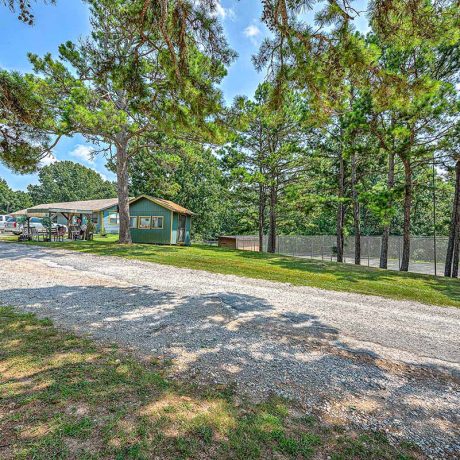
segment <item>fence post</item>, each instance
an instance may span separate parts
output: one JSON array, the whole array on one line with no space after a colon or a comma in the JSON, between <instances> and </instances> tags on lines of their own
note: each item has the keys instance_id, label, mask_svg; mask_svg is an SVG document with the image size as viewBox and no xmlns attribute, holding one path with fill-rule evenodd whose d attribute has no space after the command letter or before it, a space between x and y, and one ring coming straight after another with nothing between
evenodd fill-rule
<instances>
[{"instance_id":1,"label":"fence post","mask_svg":"<svg viewBox=\"0 0 460 460\"><path fill-rule=\"evenodd\" d=\"M367 246L368 252L367 250L368 256L368 268L370 265L370 237L368 234L367 239Z\"/></svg>"}]
</instances>

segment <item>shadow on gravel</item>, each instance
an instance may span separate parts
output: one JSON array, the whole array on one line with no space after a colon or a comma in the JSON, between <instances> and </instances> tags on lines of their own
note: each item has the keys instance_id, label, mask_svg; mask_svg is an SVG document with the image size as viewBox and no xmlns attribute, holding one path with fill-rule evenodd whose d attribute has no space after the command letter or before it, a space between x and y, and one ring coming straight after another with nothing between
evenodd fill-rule
<instances>
[{"instance_id":1,"label":"shadow on gravel","mask_svg":"<svg viewBox=\"0 0 460 460\"><path fill-rule=\"evenodd\" d=\"M460 402L457 380L449 377L449 370L439 367L393 365L367 349L354 349L340 341L339 331L310 314L276 310L265 300L257 297L228 292L182 297L172 292L164 292L147 287L65 286L57 285L45 288L2 290L2 302L52 319L59 325L75 328L80 332L133 347L143 352L171 358L175 364L172 372L188 381L234 384L245 393L259 400L274 394L297 400L308 410L317 411L334 423L357 423L371 429L382 430L399 438L409 438L421 442L427 439L453 450L458 435L455 423Z\"/></svg>"},{"instance_id":2,"label":"shadow on gravel","mask_svg":"<svg viewBox=\"0 0 460 460\"><path fill-rule=\"evenodd\" d=\"M34 259L39 260L43 258L49 257L49 252L41 250L35 250L34 246L30 245L26 243L15 244L11 243L6 243L2 244L1 243L0 258L0 264L2 260L13 260L30 259ZM55 251L53 253L53 257L60 258L68 256L65 251ZM50 245L49 247L39 249L54 249ZM24 252L25 248L30 249Z\"/></svg>"}]
</instances>

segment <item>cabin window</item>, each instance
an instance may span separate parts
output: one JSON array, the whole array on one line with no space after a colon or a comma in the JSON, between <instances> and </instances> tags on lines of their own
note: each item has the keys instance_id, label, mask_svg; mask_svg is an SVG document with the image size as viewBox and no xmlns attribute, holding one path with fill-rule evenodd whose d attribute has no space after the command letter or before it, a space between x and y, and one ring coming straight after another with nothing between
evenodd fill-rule
<instances>
[{"instance_id":1,"label":"cabin window","mask_svg":"<svg viewBox=\"0 0 460 460\"><path fill-rule=\"evenodd\" d=\"M140 216L138 219L138 228L141 229L150 229L151 223L151 217L149 216Z\"/></svg>"},{"instance_id":2,"label":"cabin window","mask_svg":"<svg viewBox=\"0 0 460 460\"><path fill-rule=\"evenodd\" d=\"M163 229L163 217L161 216L153 216L152 219L152 229Z\"/></svg>"},{"instance_id":3,"label":"cabin window","mask_svg":"<svg viewBox=\"0 0 460 460\"><path fill-rule=\"evenodd\" d=\"M108 220L109 224L114 225L118 225L119 223L119 217L118 213L112 213L108 215Z\"/></svg>"},{"instance_id":4,"label":"cabin window","mask_svg":"<svg viewBox=\"0 0 460 460\"><path fill-rule=\"evenodd\" d=\"M131 216L130 219L130 228L135 228L133 229L137 228L137 216Z\"/></svg>"}]
</instances>

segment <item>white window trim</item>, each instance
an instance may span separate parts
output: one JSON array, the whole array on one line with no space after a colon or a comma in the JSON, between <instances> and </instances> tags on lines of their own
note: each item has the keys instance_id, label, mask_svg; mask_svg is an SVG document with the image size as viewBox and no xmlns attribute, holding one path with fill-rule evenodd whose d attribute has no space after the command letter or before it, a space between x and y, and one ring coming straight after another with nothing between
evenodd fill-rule
<instances>
[{"instance_id":1,"label":"white window trim","mask_svg":"<svg viewBox=\"0 0 460 460\"><path fill-rule=\"evenodd\" d=\"M107 216L107 221L108 225L119 225L119 213L115 212L110 212ZM116 215L116 223L111 222L111 216L114 216L112 215Z\"/></svg>"},{"instance_id":2,"label":"white window trim","mask_svg":"<svg viewBox=\"0 0 460 460\"><path fill-rule=\"evenodd\" d=\"M164 229L164 216L152 216L151 225L151 229L153 230L157 230ZM157 219L161 218L162 226L160 227L153 227L153 222L154 218L158 218Z\"/></svg>"},{"instance_id":3,"label":"white window trim","mask_svg":"<svg viewBox=\"0 0 460 460\"><path fill-rule=\"evenodd\" d=\"M131 216L129 217L130 227L132 229L138 229L138 216ZM132 219L135 219L135 226L133 226L131 225Z\"/></svg>"},{"instance_id":4,"label":"white window trim","mask_svg":"<svg viewBox=\"0 0 460 460\"><path fill-rule=\"evenodd\" d=\"M151 229L152 220L152 216L138 216L138 229L143 230ZM149 219L149 223L150 222L148 227L145 227L140 225L141 219Z\"/></svg>"}]
</instances>

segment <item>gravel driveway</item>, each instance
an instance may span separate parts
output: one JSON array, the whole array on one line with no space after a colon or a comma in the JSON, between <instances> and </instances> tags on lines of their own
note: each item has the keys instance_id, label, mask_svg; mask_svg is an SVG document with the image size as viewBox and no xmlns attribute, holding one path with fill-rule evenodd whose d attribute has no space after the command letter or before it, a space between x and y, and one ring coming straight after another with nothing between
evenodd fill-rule
<instances>
[{"instance_id":1,"label":"gravel driveway","mask_svg":"<svg viewBox=\"0 0 460 460\"><path fill-rule=\"evenodd\" d=\"M433 458L460 458L460 309L438 307L361 295L325 291L317 289L182 269L150 263L21 245L0 243L0 302L52 318L58 324L92 336L118 342L151 354L173 358L172 372L189 380L234 384L238 391L258 400L274 393L297 400L306 410L334 423L353 423L360 427L386 431L390 438L409 440L418 444Z\"/></svg>"}]
</instances>

